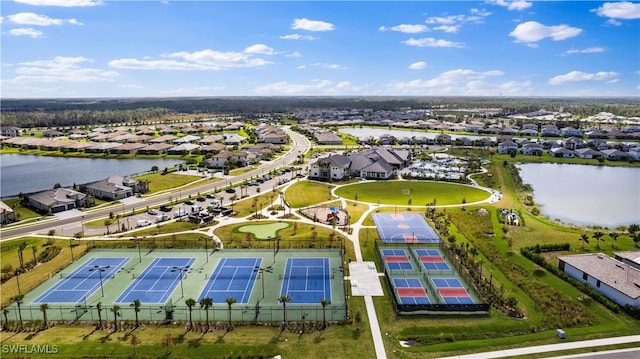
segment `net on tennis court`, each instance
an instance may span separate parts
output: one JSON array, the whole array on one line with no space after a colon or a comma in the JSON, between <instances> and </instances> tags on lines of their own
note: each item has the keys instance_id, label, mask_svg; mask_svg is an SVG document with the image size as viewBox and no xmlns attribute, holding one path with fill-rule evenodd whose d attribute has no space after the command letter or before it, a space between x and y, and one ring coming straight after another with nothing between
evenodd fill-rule
<instances>
[{"instance_id":1,"label":"net on tennis court","mask_svg":"<svg viewBox=\"0 0 640 359\"><path fill-rule=\"evenodd\" d=\"M331 274L325 274L327 275L319 274L308 274L304 275L300 274L293 274L287 275L281 274L279 275L279 279L306 279L304 278L313 279L334 279L335 275L333 273Z\"/></svg>"}]
</instances>

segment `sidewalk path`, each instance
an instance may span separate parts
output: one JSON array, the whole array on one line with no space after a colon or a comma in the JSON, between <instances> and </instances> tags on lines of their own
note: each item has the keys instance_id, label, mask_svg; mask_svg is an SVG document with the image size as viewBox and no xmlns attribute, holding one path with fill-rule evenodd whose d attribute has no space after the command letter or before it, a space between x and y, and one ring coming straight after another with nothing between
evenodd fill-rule
<instances>
[{"instance_id":1,"label":"sidewalk path","mask_svg":"<svg viewBox=\"0 0 640 359\"><path fill-rule=\"evenodd\" d=\"M557 351L586 348L628 343L640 342L640 335L633 335L631 336L617 337L600 339L583 341L569 342L557 344L544 345L503 350L488 352L454 356L443 358L440 359L484 359L510 357Z\"/></svg>"}]
</instances>

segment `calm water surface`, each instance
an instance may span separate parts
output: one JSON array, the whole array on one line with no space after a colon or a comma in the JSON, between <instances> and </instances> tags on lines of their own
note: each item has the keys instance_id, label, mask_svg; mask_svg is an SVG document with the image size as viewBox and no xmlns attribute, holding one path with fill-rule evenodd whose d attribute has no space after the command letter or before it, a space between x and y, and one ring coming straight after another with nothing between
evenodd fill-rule
<instances>
[{"instance_id":1,"label":"calm water surface","mask_svg":"<svg viewBox=\"0 0 640 359\"><path fill-rule=\"evenodd\" d=\"M20 193L28 193L52 188L56 183L60 183L63 187L86 183L106 178L110 176L127 176L150 171L153 165L161 169L185 162L177 159L119 159L58 157L12 154L2 154L0 158L0 197L14 196Z\"/></svg>"},{"instance_id":2,"label":"calm water surface","mask_svg":"<svg viewBox=\"0 0 640 359\"><path fill-rule=\"evenodd\" d=\"M623 225L640 224L640 168L558 164L520 164L519 169L523 182L532 185L534 192L534 202L542 204L541 212L553 220L557 219L563 222L581 225L598 225L613 228Z\"/></svg>"}]
</instances>

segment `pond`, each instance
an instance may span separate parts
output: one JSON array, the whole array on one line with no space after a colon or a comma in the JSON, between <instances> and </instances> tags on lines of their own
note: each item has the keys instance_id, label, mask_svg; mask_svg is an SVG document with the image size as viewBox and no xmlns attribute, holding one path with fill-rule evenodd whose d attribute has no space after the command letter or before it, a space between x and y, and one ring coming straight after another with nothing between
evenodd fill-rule
<instances>
[{"instance_id":1,"label":"pond","mask_svg":"<svg viewBox=\"0 0 640 359\"><path fill-rule=\"evenodd\" d=\"M597 225L612 228L640 223L640 168L561 164L538 163L534 164L522 164L518 166L523 182L532 185L534 192L534 201L542 205L541 212L552 219L579 225Z\"/></svg>"},{"instance_id":2,"label":"pond","mask_svg":"<svg viewBox=\"0 0 640 359\"><path fill-rule=\"evenodd\" d=\"M120 159L60 157L13 154L2 154L0 158L0 197L4 198L17 195L21 193L29 193L53 188L56 183L60 183L64 187L91 182L114 176L130 176L150 171L153 166L163 169L167 167L172 167L185 161L178 159Z\"/></svg>"}]
</instances>

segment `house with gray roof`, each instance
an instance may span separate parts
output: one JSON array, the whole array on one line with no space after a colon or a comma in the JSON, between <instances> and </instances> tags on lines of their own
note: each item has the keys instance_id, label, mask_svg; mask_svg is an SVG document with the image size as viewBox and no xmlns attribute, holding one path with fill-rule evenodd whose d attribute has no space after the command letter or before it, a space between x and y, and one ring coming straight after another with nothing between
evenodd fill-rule
<instances>
[{"instance_id":1,"label":"house with gray roof","mask_svg":"<svg viewBox=\"0 0 640 359\"><path fill-rule=\"evenodd\" d=\"M583 254L558 257L558 267L569 276L581 282L585 283L590 287L596 290L614 302L622 306L629 305L636 308L640 307L640 269L600 253L595 253L591 254Z\"/></svg>"},{"instance_id":2,"label":"house with gray roof","mask_svg":"<svg viewBox=\"0 0 640 359\"><path fill-rule=\"evenodd\" d=\"M616 260L620 261L631 266L635 268L640 269L640 251L628 251L626 252L615 252L613 253Z\"/></svg>"},{"instance_id":3,"label":"house with gray roof","mask_svg":"<svg viewBox=\"0 0 640 359\"><path fill-rule=\"evenodd\" d=\"M68 210L85 207L87 203L87 195L67 188L59 188L25 195L27 205L45 213L56 213Z\"/></svg>"},{"instance_id":4,"label":"house with gray roof","mask_svg":"<svg viewBox=\"0 0 640 359\"><path fill-rule=\"evenodd\" d=\"M337 154L334 154L327 157L321 158L310 165L309 177L313 179L324 180L341 180L350 176L350 170L351 161L349 157Z\"/></svg>"},{"instance_id":5,"label":"house with gray roof","mask_svg":"<svg viewBox=\"0 0 640 359\"><path fill-rule=\"evenodd\" d=\"M595 150L588 147L577 149L575 151L576 156L580 158L587 159L593 159L603 157L603 154L600 152Z\"/></svg>"},{"instance_id":6,"label":"house with gray roof","mask_svg":"<svg viewBox=\"0 0 640 359\"><path fill-rule=\"evenodd\" d=\"M85 184L80 186L81 191L82 191L97 198L108 200L117 200L132 196L136 193L140 192L141 188L141 183L136 180L119 176L111 176L109 178Z\"/></svg>"}]
</instances>

